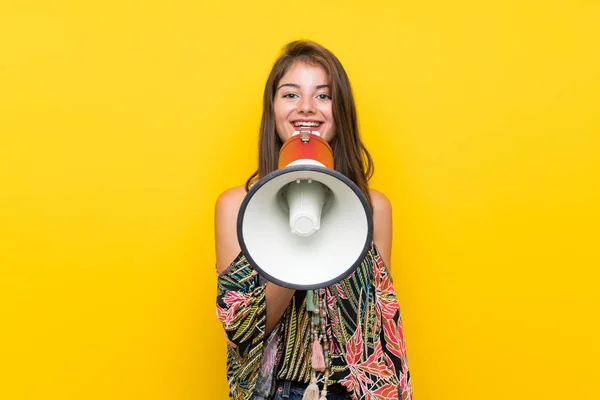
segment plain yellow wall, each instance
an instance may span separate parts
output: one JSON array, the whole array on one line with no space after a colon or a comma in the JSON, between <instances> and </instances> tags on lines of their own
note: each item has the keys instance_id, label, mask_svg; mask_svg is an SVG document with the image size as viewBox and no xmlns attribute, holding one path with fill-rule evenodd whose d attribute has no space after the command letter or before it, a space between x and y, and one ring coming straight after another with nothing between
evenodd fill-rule
<instances>
[{"instance_id":1,"label":"plain yellow wall","mask_svg":"<svg viewBox=\"0 0 600 400\"><path fill-rule=\"evenodd\" d=\"M303 1L216 2L190 1L0 1L0 399L78 399L226 399L225 342L214 312L215 289L213 225L213 203L222 190L241 183L253 171L263 83L280 48L291 39L308 38L321 42L339 56L351 77L357 101L362 132L377 166L372 186L386 193L394 206L393 276L403 312L415 400L597 399L599 338L600 135L600 9L598 1Z\"/></svg>"}]
</instances>

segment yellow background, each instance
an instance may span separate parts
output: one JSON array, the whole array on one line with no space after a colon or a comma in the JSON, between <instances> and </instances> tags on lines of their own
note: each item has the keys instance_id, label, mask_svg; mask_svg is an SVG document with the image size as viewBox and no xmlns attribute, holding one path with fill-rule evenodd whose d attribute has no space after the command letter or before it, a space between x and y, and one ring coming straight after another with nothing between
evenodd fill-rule
<instances>
[{"instance_id":1,"label":"yellow background","mask_svg":"<svg viewBox=\"0 0 600 400\"><path fill-rule=\"evenodd\" d=\"M225 342L214 312L215 291L213 221L214 200L223 189L242 183L255 167L257 134L264 81L280 48L291 39L311 38L327 46L341 59L351 78L356 95L362 132L377 166L372 186L386 193L394 206L393 274L403 313L415 400L590 399L598 397L600 346L598 272L600 265L600 117L600 7L598 1L303 1L215 2L193 1L1 1L0 15L0 399L174 399L226 399Z\"/></svg>"}]
</instances>

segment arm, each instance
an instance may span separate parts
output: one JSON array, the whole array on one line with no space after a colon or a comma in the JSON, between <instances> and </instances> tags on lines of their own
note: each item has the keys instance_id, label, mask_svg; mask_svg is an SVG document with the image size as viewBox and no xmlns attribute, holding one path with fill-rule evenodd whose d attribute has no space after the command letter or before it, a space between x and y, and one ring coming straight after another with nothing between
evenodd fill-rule
<instances>
[{"instance_id":1,"label":"arm","mask_svg":"<svg viewBox=\"0 0 600 400\"><path fill-rule=\"evenodd\" d=\"M237 215L242 202L246 194L244 187L240 186L226 191L217 199L215 210L215 233L216 261L217 273L220 274L225 270L241 251L237 238ZM266 302L266 321L263 329L267 335L271 332L279 321L294 294L295 290L282 287L269 282L264 289L264 299Z\"/></svg>"},{"instance_id":2,"label":"arm","mask_svg":"<svg viewBox=\"0 0 600 400\"><path fill-rule=\"evenodd\" d=\"M385 264L391 273L391 260L392 238L392 210L390 201L384 194L371 188L370 193L373 206L373 222L374 226L373 231L373 239Z\"/></svg>"},{"instance_id":3,"label":"arm","mask_svg":"<svg viewBox=\"0 0 600 400\"><path fill-rule=\"evenodd\" d=\"M387 292L382 301L388 303L387 312L393 314L386 316L382 313L383 336L386 344L384 349L387 360L392 360L398 379L398 399L412 400L412 383L410 376L401 314L392 282L390 270L392 235L392 211L390 202L385 195L379 192L370 190L373 205L374 231L374 240L384 264L380 266L379 276L381 277L380 284L381 293Z\"/></svg>"}]
</instances>

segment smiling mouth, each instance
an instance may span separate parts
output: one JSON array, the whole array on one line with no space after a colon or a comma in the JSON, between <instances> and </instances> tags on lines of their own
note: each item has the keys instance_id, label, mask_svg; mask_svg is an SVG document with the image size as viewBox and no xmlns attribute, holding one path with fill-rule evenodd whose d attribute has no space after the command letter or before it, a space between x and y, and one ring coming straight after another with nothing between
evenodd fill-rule
<instances>
[{"instance_id":1,"label":"smiling mouth","mask_svg":"<svg viewBox=\"0 0 600 400\"><path fill-rule=\"evenodd\" d=\"M320 127L323 123L318 121L294 121L290 123L296 128L316 128Z\"/></svg>"}]
</instances>

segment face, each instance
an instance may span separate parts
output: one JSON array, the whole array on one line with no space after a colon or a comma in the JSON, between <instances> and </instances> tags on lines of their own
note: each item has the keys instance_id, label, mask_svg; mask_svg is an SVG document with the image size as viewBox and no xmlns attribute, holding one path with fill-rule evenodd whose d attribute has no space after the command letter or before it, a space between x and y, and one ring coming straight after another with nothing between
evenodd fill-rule
<instances>
[{"instance_id":1,"label":"face","mask_svg":"<svg viewBox=\"0 0 600 400\"><path fill-rule=\"evenodd\" d=\"M309 129L319 132L322 137L329 142L335 135L335 128L332 111L331 89L326 72L323 67L302 62L295 62L277 84L274 101L274 109L276 128L279 137L284 142L292 136L293 132L303 129Z\"/></svg>"}]
</instances>

